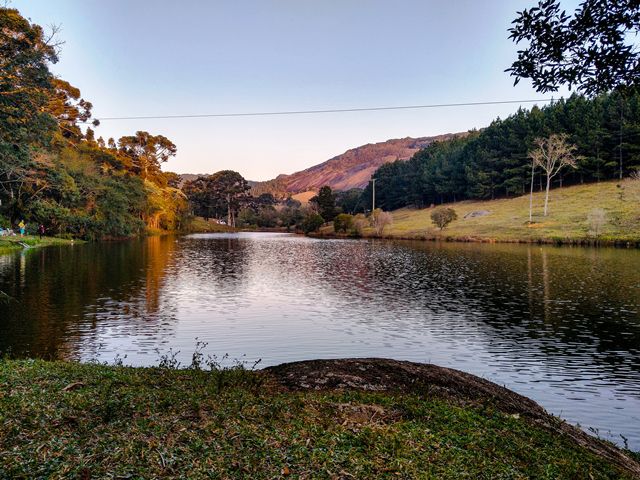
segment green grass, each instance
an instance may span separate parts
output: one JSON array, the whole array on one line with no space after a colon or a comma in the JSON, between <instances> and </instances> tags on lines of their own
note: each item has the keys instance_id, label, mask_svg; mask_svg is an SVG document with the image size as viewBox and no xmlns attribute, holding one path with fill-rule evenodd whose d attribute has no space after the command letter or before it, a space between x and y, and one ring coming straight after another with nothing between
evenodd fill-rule
<instances>
[{"instance_id":1,"label":"green grass","mask_svg":"<svg viewBox=\"0 0 640 480\"><path fill-rule=\"evenodd\" d=\"M226 225L221 225L210 219L208 221L201 217L196 217L191 220L187 229L188 233L216 233L233 232L236 230Z\"/></svg>"},{"instance_id":2,"label":"green grass","mask_svg":"<svg viewBox=\"0 0 640 480\"><path fill-rule=\"evenodd\" d=\"M550 192L549 216L543 217L544 192L534 192L533 224L529 225L529 196L487 201L468 201L446 204L457 212L458 219L441 231L432 224L430 216L432 209L403 209L393 212L394 223L384 231L384 236L407 238L423 238L492 241L514 241L535 242L539 241L569 243L576 242L592 242L597 239L592 233L588 215L595 208L602 208L606 214L606 222L598 240L603 243L640 242L640 180L625 180L621 182L606 182L555 189ZM463 218L467 213L481 210L489 211L488 215L472 218ZM371 235L374 231L368 228L364 234Z\"/></svg>"},{"instance_id":3,"label":"green grass","mask_svg":"<svg viewBox=\"0 0 640 480\"><path fill-rule=\"evenodd\" d=\"M527 478L550 479L573 478L628 478L614 467L561 436L554 435L524 419L502 413L488 405L481 407L461 406L450 401L411 394L376 393L357 391L287 392L262 373L238 370L212 372L155 368L137 368L29 360L0 360L0 478L191 478L377 478Z\"/></svg>"},{"instance_id":4,"label":"green grass","mask_svg":"<svg viewBox=\"0 0 640 480\"><path fill-rule=\"evenodd\" d=\"M31 247L40 247L56 245L68 245L76 243L83 243L83 240L73 240L54 237L43 237L42 240L39 236L31 235L26 235L22 237L18 235L16 236L4 237L0 237L0 254L22 249L25 248L24 245Z\"/></svg>"}]
</instances>

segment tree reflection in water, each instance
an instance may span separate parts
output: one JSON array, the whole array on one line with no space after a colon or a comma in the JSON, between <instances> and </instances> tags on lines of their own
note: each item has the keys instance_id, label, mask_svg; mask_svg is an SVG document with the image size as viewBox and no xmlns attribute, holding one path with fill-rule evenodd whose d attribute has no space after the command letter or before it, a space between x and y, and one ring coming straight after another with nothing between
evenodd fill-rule
<instances>
[{"instance_id":1,"label":"tree reflection in water","mask_svg":"<svg viewBox=\"0 0 640 480\"><path fill-rule=\"evenodd\" d=\"M599 427L613 424L640 445L640 433L625 425L634 414L621 414L640 408L640 251L539 246L341 240L329 241L277 234L242 234L147 238L142 240L46 248L0 257L0 289L16 300L0 305L0 350L23 356L111 360L118 354L134 364L156 363L155 348L181 350L181 360L188 363L197 337L209 343L211 353L262 358L265 365L314 357L378 356L433 362L479 374L531 396L553 411L571 411L576 420L589 426L594 410L602 410ZM575 408L575 399L581 399L585 408Z\"/></svg>"}]
</instances>

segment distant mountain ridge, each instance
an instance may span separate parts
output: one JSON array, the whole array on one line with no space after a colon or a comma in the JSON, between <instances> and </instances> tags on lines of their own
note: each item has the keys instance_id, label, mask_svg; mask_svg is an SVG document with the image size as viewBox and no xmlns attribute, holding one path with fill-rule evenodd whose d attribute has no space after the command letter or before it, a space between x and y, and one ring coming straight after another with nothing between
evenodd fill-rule
<instances>
[{"instance_id":1,"label":"distant mountain ridge","mask_svg":"<svg viewBox=\"0 0 640 480\"><path fill-rule=\"evenodd\" d=\"M281 197L291 194L318 190L323 186L328 185L334 190L343 191L355 188L364 188L373 174L381 165L398 160L404 161L410 159L416 152L437 141L444 141L467 133L450 133L428 137L392 139L383 142L368 144L353 148L322 163L292 174L282 174L271 180L265 181L249 181L252 195L258 196L263 193L270 193ZM192 180L199 175L182 174L182 183L188 180Z\"/></svg>"},{"instance_id":2,"label":"distant mountain ridge","mask_svg":"<svg viewBox=\"0 0 640 480\"><path fill-rule=\"evenodd\" d=\"M344 191L353 188L364 188L373 174L381 165L398 160L409 160L416 152L434 142L447 140L462 134L449 134L428 137L393 139L383 142L368 144L351 149L324 162L301 171L288 175L282 174L269 181L252 183L252 194L257 195L264 193L282 194L318 190L323 186L328 185L334 190Z\"/></svg>"}]
</instances>

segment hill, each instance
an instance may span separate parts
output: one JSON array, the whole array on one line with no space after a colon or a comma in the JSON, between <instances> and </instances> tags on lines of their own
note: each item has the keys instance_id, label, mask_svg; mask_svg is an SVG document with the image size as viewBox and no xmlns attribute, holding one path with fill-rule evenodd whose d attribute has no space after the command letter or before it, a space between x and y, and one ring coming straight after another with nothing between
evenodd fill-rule
<instances>
[{"instance_id":1,"label":"hill","mask_svg":"<svg viewBox=\"0 0 640 480\"><path fill-rule=\"evenodd\" d=\"M349 150L322 163L289 175L282 174L272 180L264 182L256 182L251 190L253 194L271 193L279 195L286 193L298 193L308 191L316 191L325 184L336 190L348 190L352 188L362 188L366 186L372 175L381 165L398 160L408 160L415 153L433 142L447 140L460 134L444 134L431 137L393 139L379 143L363 145Z\"/></svg>"},{"instance_id":2,"label":"hill","mask_svg":"<svg viewBox=\"0 0 640 480\"><path fill-rule=\"evenodd\" d=\"M602 209L605 214L605 219L598 236L603 243L630 243L640 245L640 213L637 208L640 201L640 180L627 179L620 182L612 181L553 189L550 193L549 216L543 217L544 192L535 192L533 200L533 223L528 225L529 205L529 196L485 201L466 201L443 204L456 210L458 218L442 231L438 230L429 217L434 208L418 209L404 208L393 211L393 224L384 230L383 236L399 238L466 240L508 242L544 242L573 243L590 242L596 239L589 216L594 209ZM373 229L367 228L364 236L374 236Z\"/></svg>"}]
</instances>

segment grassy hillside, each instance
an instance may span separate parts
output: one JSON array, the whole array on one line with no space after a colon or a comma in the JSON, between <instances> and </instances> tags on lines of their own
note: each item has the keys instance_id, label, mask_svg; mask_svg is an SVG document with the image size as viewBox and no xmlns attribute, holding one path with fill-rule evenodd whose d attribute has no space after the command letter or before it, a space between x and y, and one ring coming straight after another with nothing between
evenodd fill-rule
<instances>
[{"instance_id":1,"label":"grassy hillside","mask_svg":"<svg viewBox=\"0 0 640 480\"><path fill-rule=\"evenodd\" d=\"M599 478L632 478L640 466L615 448L612 459L595 454L566 435L554 433L522 415L504 412L491 403L462 401L424 391L420 393L343 390L288 390L267 373L242 370L213 371L118 367L57 362L0 360L0 478L358 478ZM629 466L622 471L616 456Z\"/></svg>"},{"instance_id":2,"label":"grassy hillside","mask_svg":"<svg viewBox=\"0 0 640 480\"><path fill-rule=\"evenodd\" d=\"M555 189L550 192L549 216L543 217L544 192L534 192L533 224L529 225L529 196L488 201L466 201L443 205L456 210L458 219L441 231L432 224L430 216L432 209L401 209L393 212L394 223L384 231L384 236L415 238L443 238L491 241L589 241L595 239L588 217L594 208L605 210L606 220L599 239L604 242L640 242L640 180L625 180L621 182L606 182ZM463 218L469 213L483 211L486 215ZM373 234L373 229L367 229L365 234Z\"/></svg>"}]
</instances>

